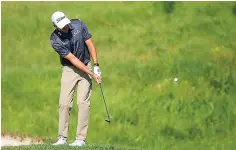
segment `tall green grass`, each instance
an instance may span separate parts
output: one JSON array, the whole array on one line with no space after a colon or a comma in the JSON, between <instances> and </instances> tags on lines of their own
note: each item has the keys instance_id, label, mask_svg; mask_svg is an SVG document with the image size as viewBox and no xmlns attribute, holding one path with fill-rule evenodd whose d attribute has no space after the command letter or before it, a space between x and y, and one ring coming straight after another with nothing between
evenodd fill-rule
<instances>
[{"instance_id":1,"label":"tall green grass","mask_svg":"<svg viewBox=\"0 0 236 150\"><path fill-rule=\"evenodd\" d=\"M49 38L53 28L50 18L53 12L59 10L63 11L71 18L80 18L87 24L91 32L98 51L98 56L102 71L104 92L112 122L108 124L104 121L106 114L99 87L93 83L93 92L91 100L91 113L89 125L88 143L146 147L154 149L198 149L225 150L234 149L236 136L236 104L235 100L236 62L235 54L236 42L236 17L234 13L235 2L176 2L172 3L158 2L2 2L2 132L12 134L29 135L43 138L51 142L56 140L58 125L58 101L60 86L61 68L58 55L50 46ZM77 109L75 101L72 113L69 140L74 140L75 136L77 117L76 113ZM172 80L176 77L180 80L176 83Z\"/></svg>"}]
</instances>

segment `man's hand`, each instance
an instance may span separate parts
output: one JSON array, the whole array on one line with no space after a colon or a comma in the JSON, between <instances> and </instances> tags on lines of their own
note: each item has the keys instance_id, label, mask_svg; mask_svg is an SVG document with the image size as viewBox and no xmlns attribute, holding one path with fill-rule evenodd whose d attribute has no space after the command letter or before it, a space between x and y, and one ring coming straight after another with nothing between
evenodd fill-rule
<instances>
[{"instance_id":1,"label":"man's hand","mask_svg":"<svg viewBox=\"0 0 236 150\"><path fill-rule=\"evenodd\" d=\"M101 77L94 73L92 76L94 80L97 84L100 84L101 82Z\"/></svg>"},{"instance_id":2,"label":"man's hand","mask_svg":"<svg viewBox=\"0 0 236 150\"><path fill-rule=\"evenodd\" d=\"M94 73L100 77L101 79L101 71L99 67L100 66L94 66Z\"/></svg>"}]
</instances>

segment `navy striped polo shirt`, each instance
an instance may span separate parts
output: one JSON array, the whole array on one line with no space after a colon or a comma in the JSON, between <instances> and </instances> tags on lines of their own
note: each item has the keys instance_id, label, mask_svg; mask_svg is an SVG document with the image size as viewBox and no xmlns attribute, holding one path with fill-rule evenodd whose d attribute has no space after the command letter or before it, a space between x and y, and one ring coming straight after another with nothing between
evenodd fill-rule
<instances>
[{"instance_id":1,"label":"navy striped polo shirt","mask_svg":"<svg viewBox=\"0 0 236 150\"><path fill-rule=\"evenodd\" d=\"M69 32L67 33L61 32L57 29L55 29L52 33L50 37L50 41L51 45L55 51L59 54L60 59L60 63L64 66L73 66L73 64L68 60L64 58L64 57L70 53L71 53L86 65L89 61L90 63L90 54L88 50L88 48L85 42L87 40L91 38L92 36L88 29L86 25L82 20L78 19L72 19L70 24L68 24L69 28Z\"/></svg>"}]
</instances>

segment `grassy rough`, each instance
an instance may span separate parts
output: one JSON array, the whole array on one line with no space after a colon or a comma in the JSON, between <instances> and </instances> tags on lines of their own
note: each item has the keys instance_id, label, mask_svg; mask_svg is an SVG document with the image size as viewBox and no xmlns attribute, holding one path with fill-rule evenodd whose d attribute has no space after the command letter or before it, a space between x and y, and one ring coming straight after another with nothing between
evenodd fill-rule
<instances>
[{"instance_id":1,"label":"grassy rough","mask_svg":"<svg viewBox=\"0 0 236 150\"><path fill-rule=\"evenodd\" d=\"M234 11L235 2L178 2L166 4L162 2L2 2L2 132L12 134L29 135L35 137L40 137L52 142L56 140L58 124L58 99L60 87L61 68L58 56L49 45L49 37L53 29L50 18L52 13L57 10L65 11L70 18L81 18L88 26L91 32L98 51L99 60L103 74L103 86L108 107L111 114L112 124L107 124L104 120L106 116L99 87L94 84L91 102L91 113L88 138L89 143L144 147L160 149L187 149L226 150L235 149L236 129L236 83L236 30L235 26L236 22ZM70 142L75 139L76 123L77 119L76 114L77 109L75 101L72 112L69 138ZM179 77L178 83L173 82L174 77Z\"/></svg>"}]
</instances>

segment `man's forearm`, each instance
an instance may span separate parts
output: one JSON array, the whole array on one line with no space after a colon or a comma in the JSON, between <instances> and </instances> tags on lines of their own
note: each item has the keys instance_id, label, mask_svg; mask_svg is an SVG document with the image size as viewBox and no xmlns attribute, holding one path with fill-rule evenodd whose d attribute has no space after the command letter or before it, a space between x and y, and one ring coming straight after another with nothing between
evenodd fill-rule
<instances>
[{"instance_id":1,"label":"man's forearm","mask_svg":"<svg viewBox=\"0 0 236 150\"><path fill-rule=\"evenodd\" d=\"M93 76L94 73L89 70L87 66L83 65L85 64L83 63L77 58L72 54L70 52L65 58L69 60L74 66L82 71L87 73L92 76Z\"/></svg>"},{"instance_id":2,"label":"man's forearm","mask_svg":"<svg viewBox=\"0 0 236 150\"><path fill-rule=\"evenodd\" d=\"M97 63L98 63L97 55L95 47L91 48L89 50L94 63L94 64Z\"/></svg>"},{"instance_id":3,"label":"man's forearm","mask_svg":"<svg viewBox=\"0 0 236 150\"><path fill-rule=\"evenodd\" d=\"M84 65L81 61L76 58L72 58L74 59L71 59L71 63L76 67L82 71L87 73L92 76L94 73L89 70L87 66Z\"/></svg>"},{"instance_id":4,"label":"man's forearm","mask_svg":"<svg viewBox=\"0 0 236 150\"><path fill-rule=\"evenodd\" d=\"M89 51L94 63L98 63L97 52L94 44L92 40L93 39L90 39L86 41L86 43L88 47Z\"/></svg>"}]
</instances>

